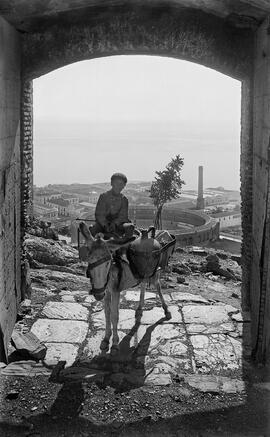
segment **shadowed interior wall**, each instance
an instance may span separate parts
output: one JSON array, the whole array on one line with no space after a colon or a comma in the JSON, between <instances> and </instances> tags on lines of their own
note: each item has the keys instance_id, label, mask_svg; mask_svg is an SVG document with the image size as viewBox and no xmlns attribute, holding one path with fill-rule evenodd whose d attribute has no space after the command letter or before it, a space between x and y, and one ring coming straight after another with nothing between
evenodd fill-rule
<instances>
[{"instance_id":1,"label":"shadowed interior wall","mask_svg":"<svg viewBox=\"0 0 270 437\"><path fill-rule=\"evenodd\" d=\"M251 299L252 319L252 343L254 354L259 362L263 361L269 358L270 350L270 233L270 174L269 170L270 154L270 16L259 28L256 35L255 48L254 80L253 119L253 206L252 249Z\"/></svg>"},{"instance_id":2,"label":"shadowed interior wall","mask_svg":"<svg viewBox=\"0 0 270 437\"><path fill-rule=\"evenodd\" d=\"M18 33L4 20L0 16L0 339L1 343L0 356L0 361L5 359L5 351L13 329L17 313L17 306L20 301L20 280L21 270L20 247L20 145L20 79L21 75L20 62L20 43Z\"/></svg>"}]
</instances>

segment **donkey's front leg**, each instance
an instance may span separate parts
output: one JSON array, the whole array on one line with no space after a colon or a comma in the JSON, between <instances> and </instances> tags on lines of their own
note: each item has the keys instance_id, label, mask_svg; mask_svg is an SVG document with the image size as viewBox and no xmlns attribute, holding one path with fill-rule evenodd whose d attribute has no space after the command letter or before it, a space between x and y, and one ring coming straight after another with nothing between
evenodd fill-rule
<instances>
[{"instance_id":1,"label":"donkey's front leg","mask_svg":"<svg viewBox=\"0 0 270 437\"><path fill-rule=\"evenodd\" d=\"M101 343L100 348L102 351L107 352L109 349L109 343L112 332L111 327L111 292L107 288L104 300L105 324L106 322L105 331L105 335Z\"/></svg>"},{"instance_id":2,"label":"donkey's front leg","mask_svg":"<svg viewBox=\"0 0 270 437\"><path fill-rule=\"evenodd\" d=\"M162 294L160 280L160 272L157 272L156 275L155 281L158 294L160 298L161 302L165 315L166 319L169 320L172 318L171 314L166 303Z\"/></svg>"},{"instance_id":3,"label":"donkey's front leg","mask_svg":"<svg viewBox=\"0 0 270 437\"><path fill-rule=\"evenodd\" d=\"M119 338L117 328L118 328L119 314L119 313L120 291L111 290L111 317L113 333L113 338L112 342L111 353L113 354L119 350Z\"/></svg>"},{"instance_id":4,"label":"donkey's front leg","mask_svg":"<svg viewBox=\"0 0 270 437\"><path fill-rule=\"evenodd\" d=\"M146 283L142 281L141 286L140 299L138 308L136 309L135 316L136 322L139 322L141 319L143 313L144 299L145 295Z\"/></svg>"}]
</instances>

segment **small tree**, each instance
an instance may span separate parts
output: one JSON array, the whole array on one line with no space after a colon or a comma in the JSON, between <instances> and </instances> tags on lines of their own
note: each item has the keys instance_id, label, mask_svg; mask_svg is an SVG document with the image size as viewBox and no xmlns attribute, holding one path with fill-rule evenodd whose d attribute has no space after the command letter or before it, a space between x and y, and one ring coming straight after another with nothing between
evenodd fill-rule
<instances>
[{"instance_id":1,"label":"small tree","mask_svg":"<svg viewBox=\"0 0 270 437\"><path fill-rule=\"evenodd\" d=\"M169 163L163 171L156 171L155 181L153 181L150 190L150 195L156 208L155 227L158 229L162 229L162 210L164 205L169 201L178 197L179 197L181 191L182 185L186 183L181 179L181 174L182 168L184 161L180 156L181 155L176 155L176 157L171 159Z\"/></svg>"}]
</instances>

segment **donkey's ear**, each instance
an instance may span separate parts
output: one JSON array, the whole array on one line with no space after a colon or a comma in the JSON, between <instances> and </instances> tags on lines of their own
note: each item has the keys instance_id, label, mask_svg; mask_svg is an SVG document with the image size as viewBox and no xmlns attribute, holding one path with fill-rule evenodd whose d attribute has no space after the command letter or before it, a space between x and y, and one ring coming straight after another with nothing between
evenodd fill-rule
<instances>
[{"instance_id":1,"label":"donkey's ear","mask_svg":"<svg viewBox=\"0 0 270 437\"><path fill-rule=\"evenodd\" d=\"M80 222L79 227L80 230L83 236L86 240L88 242L93 242L94 240L94 238L88 228L84 222Z\"/></svg>"}]
</instances>

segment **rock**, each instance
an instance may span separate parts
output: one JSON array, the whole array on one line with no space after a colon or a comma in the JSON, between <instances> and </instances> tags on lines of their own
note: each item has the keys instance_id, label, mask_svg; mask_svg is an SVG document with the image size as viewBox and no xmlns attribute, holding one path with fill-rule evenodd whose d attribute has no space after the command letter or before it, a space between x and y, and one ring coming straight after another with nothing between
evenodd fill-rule
<instances>
[{"instance_id":1,"label":"rock","mask_svg":"<svg viewBox=\"0 0 270 437\"><path fill-rule=\"evenodd\" d=\"M180 253L184 253L185 251L185 249L181 247L177 247L175 250L175 252Z\"/></svg>"},{"instance_id":2,"label":"rock","mask_svg":"<svg viewBox=\"0 0 270 437\"><path fill-rule=\"evenodd\" d=\"M46 239L34 236L28 236L25 241L25 246L26 250L31 256L34 260L40 263L49 265L66 266L78 262L78 251L70 246L62 246L59 242L55 242L51 240L46 240Z\"/></svg>"},{"instance_id":3,"label":"rock","mask_svg":"<svg viewBox=\"0 0 270 437\"><path fill-rule=\"evenodd\" d=\"M206 325L225 323L230 322L230 318L226 309L224 305L210 305L212 306L204 305L185 305L182 310L185 323L193 324L194 323Z\"/></svg>"},{"instance_id":4,"label":"rock","mask_svg":"<svg viewBox=\"0 0 270 437\"><path fill-rule=\"evenodd\" d=\"M168 373L163 373L158 367L154 367L154 368L151 373L149 373L145 379L145 384L147 385L151 385L164 386L169 385L172 383L172 379L170 374Z\"/></svg>"},{"instance_id":5,"label":"rock","mask_svg":"<svg viewBox=\"0 0 270 437\"><path fill-rule=\"evenodd\" d=\"M77 320L87 320L89 313L87 309L82 305L78 303L62 302L56 302L48 301L42 311L42 315L48 318L54 319Z\"/></svg>"},{"instance_id":6,"label":"rock","mask_svg":"<svg viewBox=\"0 0 270 437\"><path fill-rule=\"evenodd\" d=\"M232 322L226 322L228 323L207 324L199 324L197 323L187 324L186 327L188 334L192 335L197 334L213 334L224 333L222 334L230 333L230 335L234 333L235 329L235 328ZM237 333L236 337L239 337L239 333Z\"/></svg>"},{"instance_id":7,"label":"rock","mask_svg":"<svg viewBox=\"0 0 270 437\"><path fill-rule=\"evenodd\" d=\"M206 257L207 262L203 264L200 270L204 273L210 272L216 275L222 276L228 279L236 280L237 281L241 280L241 278L237 272L234 272L232 269L228 268L226 269L221 267L219 259L217 255L215 254L211 254ZM210 276L208 278L212 279Z\"/></svg>"},{"instance_id":8,"label":"rock","mask_svg":"<svg viewBox=\"0 0 270 437\"><path fill-rule=\"evenodd\" d=\"M239 299L240 299L240 296L236 293L234 292L231 294L231 298L232 297Z\"/></svg>"},{"instance_id":9,"label":"rock","mask_svg":"<svg viewBox=\"0 0 270 437\"><path fill-rule=\"evenodd\" d=\"M139 302L140 296L140 291L138 290L128 290L123 293L126 300L130 301ZM154 298L158 295L156 293L150 292L145 292L145 300L152 299L156 299Z\"/></svg>"},{"instance_id":10,"label":"rock","mask_svg":"<svg viewBox=\"0 0 270 437\"><path fill-rule=\"evenodd\" d=\"M191 250L191 252L195 255L205 256L207 255L207 251L200 247L193 246Z\"/></svg>"},{"instance_id":11,"label":"rock","mask_svg":"<svg viewBox=\"0 0 270 437\"><path fill-rule=\"evenodd\" d=\"M19 392L15 390L13 390L8 393L7 394L5 397L6 399L13 400L18 398L19 394Z\"/></svg>"},{"instance_id":12,"label":"rock","mask_svg":"<svg viewBox=\"0 0 270 437\"><path fill-rule=\"evenodd\" d=\"M49 289L55 292L59 292L67 288L70 291L75 291L79 290L88 292L90 287L90 281L85 277L80 276L76 275L57 271L52 271L44 269L40 270L31 270L31 275L32 283L35 287L37 284L40 288L42 285L45 289Z\"/></svg>"},{"instance_id":13,"label":"rock","mask_svg":"<svg viewBox=\"0 0 270 437\"><path fill-rule=\"evenodd\" d=\"M20 311L25 314L29 314L31 311L31 301L30 299L26 299L22 301L20 305Z\"/></svg>"},{"instance_id":14,"label":"rock","mask_svg":"<svg viewBox=\"0 0 270 437\"><path fill-rule=\"evenodd\" d=\"M191 273L191 269L190 268L186 263L182 262L182 263L173 264L172 267L172 272L176 273L180 275L187 275Z\"/></svg>"},{"instance_id":15,"label":"rock","mask_svg":"<svg viewBox=\"0 0 270 437\"><path fill-rule=\"evenodd\" d=\"M160 319L165 317L163 308L157 307L150 310L145 310L143 311L143 315L141 320L141 324L151 324L155 323ZM169 321L165 321L163 322L164 324L173 323L181 323L183 322L182 317L179 311L178 306L174 305L170 305L169 304L168 309L171 313L172 317ZM120 324L121 322L121 317L120 319Z\"/></svg>"},{"instance_id":16,"label":"rock","mask_svg":"<svg viewBox=\"0 0 270 437\"><path fill-rule=\"evenodd\" d=\"M71 366L75 361L77 357L79 347L80 346L67 343L46 343L47 351L46 356L44 360L45 364L49 366L55 366L59 363L57 362L61 362L65 361L67 366Z\"/></svg>"},{"instance_id":17,"label":"rock","mask_svg":"<svg viewBox=\"0 0 270 437\"><path fill-rule=\"evenodd\" d=\"M184 381L194 388L202 392L207 393L228 393L230 394L241 393L245 391L245 382L241 380L236 379L232 379L228 377L221 376L207 375L191 375L185 376L183 376Z\"/></svg>"},{"instance_id":18,"label":"rock","mask_svg":"<svg viewBox=\"0 0 270 437\"><path fill-rule=\"evenodd\" d=\"M41 341L48 342L53 342L78 343L82 343L86 336L88 329L88 323L84 321L70 320L62 320L42 319L38 319L32 326L31 330Z\"/></svg>"},{"instance_id":19,"label":"rock","mask_svg":"<svg viewBox=\"0 0 270 437\"><path fill-rule=\"evenodd\" d=\"M236 262L237 262L238 265L241 266L241 255L231 255L231 259Z\"/></svg>"},{"instance_id":20,"label":"rock","mask_svg":"<svg viewBox=\"0 0 270 437\"><path fill-rule=\"evenodd\" d=\"M45 345L41 343L37 337L31 332L28 332L24 334L22 334L16 331L13 331L12 338L11 338L13 346L14 346L17 351L22 352L26 352L30 355L29 356L37 360L41 360L45 357L47 349Z\"/></svg>"},{"instance_id":21,"label":"rock","mask_svg":"<svg viewBox=\"0 0 270 437\"><path fill-rule=\"evenodd\" d=\"M192 293L187 293L179 291L175 291L177 292L172 293L172 300L180 303L185 302L192 302L209 304L209 301L200 295L190 294Z\"/></svg>"},{"instance_id":22,"label":"rock","mask_svg":"<svg viewBox=\"0 0 270 437\"><path fill-rule=\"evenodd\" d=\"M38 363L34 362L36 361L26 360L28 361L19 361L8 364L5 368L1 370L1 374L7 376L20 376L35 377L39 375L43 375L46 376L50 375L50 371L42 365Z\"/></svg>"},{"instance_id":23,"label":"rock","mask_svg":"<svg viewBox=\"0 0 270 437\"><path fill-rule=\"evenodd\" d=\"M224 252L217 252L216 255L221 259L228 259L228 254L227 254Z\"/></svg>"},{"instance_id":24,"label":"rock","mask_svg":"<svg viewBox=\"0 0 270 437\"><path fill-rule=\"evenodd\" d=\"M182 276L177 276L177 283L181 283L179 284L183 283L181 284L185 283L185 278L181 277Z\"/></svg>"},{"instance_id":25,"label":"rock","mask_svg":"<svg viewBox=\"0 0 270 437\"><path fill-rule=\"evenodd\" d=\"M241 369L242 355L242 346L241 342L229 336L221 334L211 334L209 335L192 335L190 338L193 348L195 359L196 367L199 368L201 372L209 373L210 371L237 370Z\"/></svg>"}]
</instances>

